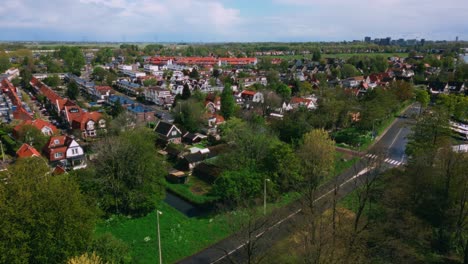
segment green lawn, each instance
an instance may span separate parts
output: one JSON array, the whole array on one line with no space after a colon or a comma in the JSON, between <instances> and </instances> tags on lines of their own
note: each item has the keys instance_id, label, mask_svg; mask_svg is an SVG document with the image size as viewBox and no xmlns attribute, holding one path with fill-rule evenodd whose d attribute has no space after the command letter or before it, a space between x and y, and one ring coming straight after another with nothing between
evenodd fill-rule
<instances>
[{"instance_id":1,"label":"green lawn","mask_svg":"<svg viewBox=\"0 0 468 264\"><path fill-rule=\"evenodd\" d=\"M164 213L160 217L160 223L163 259L163 263L173 263L185 257L192 255L209 246L227 237L236 231L236 226L245 218L242 211L238 210L226 213L221 213L204 217L189 218L167 204L163 202L158 209ZM156 214L154 212L144 217L134 219L123 217L113 217L112 220L103 221L97 226L96 233L97 235L109 232L126 243L130 246L134 262L137 263L157 263L158 259L158 250L156 222ZM282 207L300 198L300 194L293 192L284 194L277 202L267 204L267 211L271 212L276 208ZM200 202L211 198L207 196L193 194L189 188L195 184L200 184L193 180L191 185L185 185L168 184L170 189L185 193L183 196L191 196L193 200L199 199ZM336 158L335 169L336 173L340 173L353 165L357 158L345 160L345 154L337 153ZM260 205L259 210L264 209Z\"/></svg>"},{"instance_id":2,"label":"green lawn","mask_svg":"<svg viewBox=\"0 0 468 264\"><path fill-rule=\"evenodd\" d=\"M160 217L160 222L163 262L166 263L173 263L186 257L192 255L209 246L227 237L238 229L236 227L245 217L244 212L240 210L203 217L193 218L189 218L167 204L163 202L158 209L164 213ZM115 217L110 220L104 221L98 224L96 231L97 235L109 232L129 245L131 249L134 263L157 263L158 257L158 251L156 221L156 213L154 212L144 217L134 219L122 217ZM298 193L289 193L284 195L275 203L269 203L266 211L271 212L274 208L279 208L294 201L300 197ZM263 210L263 206L259 206L257 210Z\"/></svg>"},{"instance_id":3,"label":"green lawn","mask_svg":"<svg viewBox=\"0 0 468 264\"><path fill-rule=\"evenodd\" d=\"M167 204L163 202L159 209L163 213L160 217L160 224L162 247L163 263L172 263L182 258L193 254L217 241L229 235L234 230L228 222L228 215L221 215L203 218L189 218ZM131 248L133 259L135 263L157 263L158 257L158 248L156 218L156 213L154 212L144 217L133 219L128 219L123 217L115 218L111 221L107 221L99 224L96 233L101 234L106 232L110 232L115 236L127 243ZM148 241L144 241L146 237Z\"/></svg>"},{"instance_id":4,"label":"green lawn","mask_svg":"<svg viewBox=\"0 0 468 264\"><path fill-rule=\"evenodd\" d=\"M211 189L211 184L206 183L194 176L189 176L189 181L185 184L175 184L167 182L165 187L179 196L184 198L184 199L196 204L202 205L213 201L218 198L213 196L207 195Z\"/></svg>"}]
</instances>

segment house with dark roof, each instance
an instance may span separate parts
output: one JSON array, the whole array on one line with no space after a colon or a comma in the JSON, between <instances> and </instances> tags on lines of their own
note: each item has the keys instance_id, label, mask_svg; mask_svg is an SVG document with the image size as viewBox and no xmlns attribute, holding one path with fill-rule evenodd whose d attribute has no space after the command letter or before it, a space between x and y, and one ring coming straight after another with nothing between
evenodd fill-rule
<instances>
[{"instance_id":1,"label":"house with dark roof","mask_svg":"<svg viewBox=\"0 0 468 264\"><path fill-rule=\"evenodd\" d=\"M428 84L428 88L431 94L439 94L443 93L444 94L448 94L449 90L447 89L449 88L447 84L448 83L440 82L429 82Z\"/></svg>"},{"instance_id":2,"label":"house with dark roof","mask_svg":"<svg viewBox=\"0 0 468 264\"><path fill-rule=\"evenodd\" d=\"M180 144L182 140L182 133L180 129L178 128L173 124L162 121L159 121L155 127L154 130L158 136L158 139L164 143L171 143Z\"/></svg>"}]
</instances>

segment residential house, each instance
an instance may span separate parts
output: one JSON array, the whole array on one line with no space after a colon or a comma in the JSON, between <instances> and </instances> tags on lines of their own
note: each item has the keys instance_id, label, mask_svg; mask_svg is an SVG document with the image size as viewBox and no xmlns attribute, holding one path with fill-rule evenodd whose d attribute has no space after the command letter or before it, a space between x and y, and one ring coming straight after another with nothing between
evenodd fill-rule
<instances>
[{"instance_id":1,"label":"residential house","mask_svg":"<svg viewBox=\"0 0 468 264\"><path fill-rule=\"evenodd\" d=\"M94 88L93 95L95 99L96 99L98 103L102 103L108 100L106 99L111 95L112 89L110 86L95 86Z\"/></svg>"},{"instance_id":2,"label":"residential house","mask_svg":"<svg viewBox=\"0 0 468 264\"><path fill-rule=\"evenodd\" d=\"M72 129L80 131L83 138L91 137L95 137L98 135L98 131L105 131L106 127L106 121L101 113L97 112L81 112L79 115L72 119L71 125Z\"/></svg>"},{"instance_id":3,"label":"residential house","mask_svg":"<svg viewBox=\"0 0 468 264\"><path fill-rule=\"evenodd\" d=\"M24 143L16 152L17 157L20 158L37 157L41 157L41 154L33 147L28 144Z\"/></svg>"},{"instance_id":4,"label":"residential house","mask_svg":"<svg viewBox=\"0 0 468 264\"><path fill-rule=\"evenodd\" d=\"M180 129L179 129L173 124L168 123L163 121L159 121L155 127L154 130L158 136L159 140L166 144L171 143L180 144L182 140L182 133Z\"/></svg>"},{"instance_id":5,"label":"residential house","mask_svg":"<svg viewBox=\"0 0 468 264\"><path fill-rule=\"evenodd\" d=\"M429 82L428 84L428 88L431 94L435 95L440 94L448 94L449 92L449 87L447 83L441 82Z\"/></svg>"},{"instance_id":6,"label":"residential house","mask_svg":"<svg viewBox=\"0 0 468 264\"><path fill-rule=\"evenodd\" d=\"M120 80L118 81L117 82L117 87L125 91L130 94L135 95L136 95L140 94L141 90L140 92L141 86L138 84L129 82L129 81L124 80Z\"/></svg>"},{"instance_id":7,"label":"residential house","mask_svg":"<svg viewBox=\"0 0 468 264\"><path fill-rule=\"evenodd\" d=\"M208 112L212 113L213 115L216 111L220 111L221 107L221 98L215 94L213 93L208 93L205 99L205 106Z\"/></svg>"},{"instance_id":8,"label":"residential house","mask_svg":"<svg viewBox=\"0 0 468 264\"><path fill-rule=\"evenodd\" d=\"M466 88L465 83L463 82L448 82L448 87L449 93L462 94L465 92Z\"/></svg>"},{"instance_id":9,"label":"residential house","mask_svg":"<svg viewBox=\"0 0 468 264\"><path fill-rule=\"evenodd\" d=\"M187 132L183 135L182 140L183 142L189 144L195 144L201 142L202 140L207 138L207 136L197 133L193 133Z\"/></svg>"},{"instance_id":10,"label":"residential house","mask_svg":"<svg viewBox=\"0 0 468 264\"><path fill-rule=\"evenodd\" d=\"M248 101L256 103L263 103L264 101L264 95L260 92L251 91L247 90L245 90L240 93L241 97L246 101Z\"/></svg>"},{"instance_id":11,"label":"residential house","mask_svg":"<svg viewBox=\"0 0 468 264\"><path fill-rule=\"evenodd\" d=\"M313 110L317 108L317 98L315 97L304 98L300 97L292 97L290 101L290 106L294 109L296 109L300 107L304 107L309 110Z\"/></svg>"},{"instance_id":12,"label":"residential house","mask_svg":"<svg viewBox=\"0 0 468 264\"><path fill-rule=\"evenodd\" d=\"M87 167L84 152L81 146L74 139L69 136L54 136L50 138L43 151L46 156L50 162L53 167L59 165L65 168L74 170L83 168Z\"/></svg>"},{"instance_id":13,"label":"residential house","mask_svg":"<svg viewBox=\"0 0 468 264\"><path fill-rule=\"evenodd\" d=\"M16 139L21 129L25 126L32 126L36 128L41 131L44 135L49 136L51 136L58 133L58 129L52 124L44 120L40 119L35 119L37 120L27 120L14 127L13 131L13 135Z\"/></svg>"}]
</instances>

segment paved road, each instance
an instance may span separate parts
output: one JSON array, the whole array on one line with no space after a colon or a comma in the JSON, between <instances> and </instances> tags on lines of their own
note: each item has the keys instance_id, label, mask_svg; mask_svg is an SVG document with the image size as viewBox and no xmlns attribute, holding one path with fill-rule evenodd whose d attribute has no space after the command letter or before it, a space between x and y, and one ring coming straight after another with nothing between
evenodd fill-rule
<instances>
[{"instance_id":1,"label":"paved road","mask_svg":"<svg viewBox=\"0 0 468 264\"><path fill-rule=\"evenodd\" d=\"M362 159L351 168L336 177L336 180L324 185L319 189L317 197L314 201L317 208L324 210L330 207L330 199L325 199L335 192L335 186L340 186L337 189L337 196L342 197L351 192L357 187L356 180L372 170L369 164L374 160L379 160L385 164L385 168L390 168L403 165L407 161L405 155L405 149L407 142L407 137L411 130L411 120L406 118L398 118L370 149L366 157ZM297 202L272 214L269 218L269 223L265 227L260 229L251 236L253 241L257 237L262 237L257 246L256 252L261 252L270 248L277 241L288 236L301 219L300 215L302 210L300 202ZM238 263L243 263L246 257L246 240L245 236L239 235L234 235L217 243L202 251L179 262L183 264L214 263L231 263L231 258ZM404 113L409 116L413 113L417 113L418 108L412 105Z\"/></svg>"}]
</instances>

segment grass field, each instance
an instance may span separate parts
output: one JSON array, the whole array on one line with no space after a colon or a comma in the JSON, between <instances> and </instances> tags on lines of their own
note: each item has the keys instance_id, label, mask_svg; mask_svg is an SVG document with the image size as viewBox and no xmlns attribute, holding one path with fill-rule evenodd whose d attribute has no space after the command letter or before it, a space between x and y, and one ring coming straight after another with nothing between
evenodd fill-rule
<instances>
[{"instance_id":1,"label":"grass field","mask_svg":"<svg viewBox=\"0 0 468 264\"><path fill-rule=\"evenodd\" d=\"M236 226L244 219L243 212L238 210L226 213L221 213L204 217L189 218L167 204L163 202L158 209L164 213L160 217L160 224L162 247L163 263L173 263L183 258L191 255L227 237L236 231ZM158 252L156 221L156 214L153 212L146 216L134 219L123 217L115 217L98 224L96 231L97 235L109 232L129 245L133 256L134 263L157 263L159 257ZM267 207L267 211L282 207L300 198L300 193L285 193L276 203L269 203ZM336 173L340 173L353 165L357 158L345 159L345 155L337 152L336 157L335 169ZM187 195L193 195L202 202L203 200L210 199L209 196L195 195L190 190L191 185L172 185L171 187L183 192Z\"/></svg>"}]
</instances>

